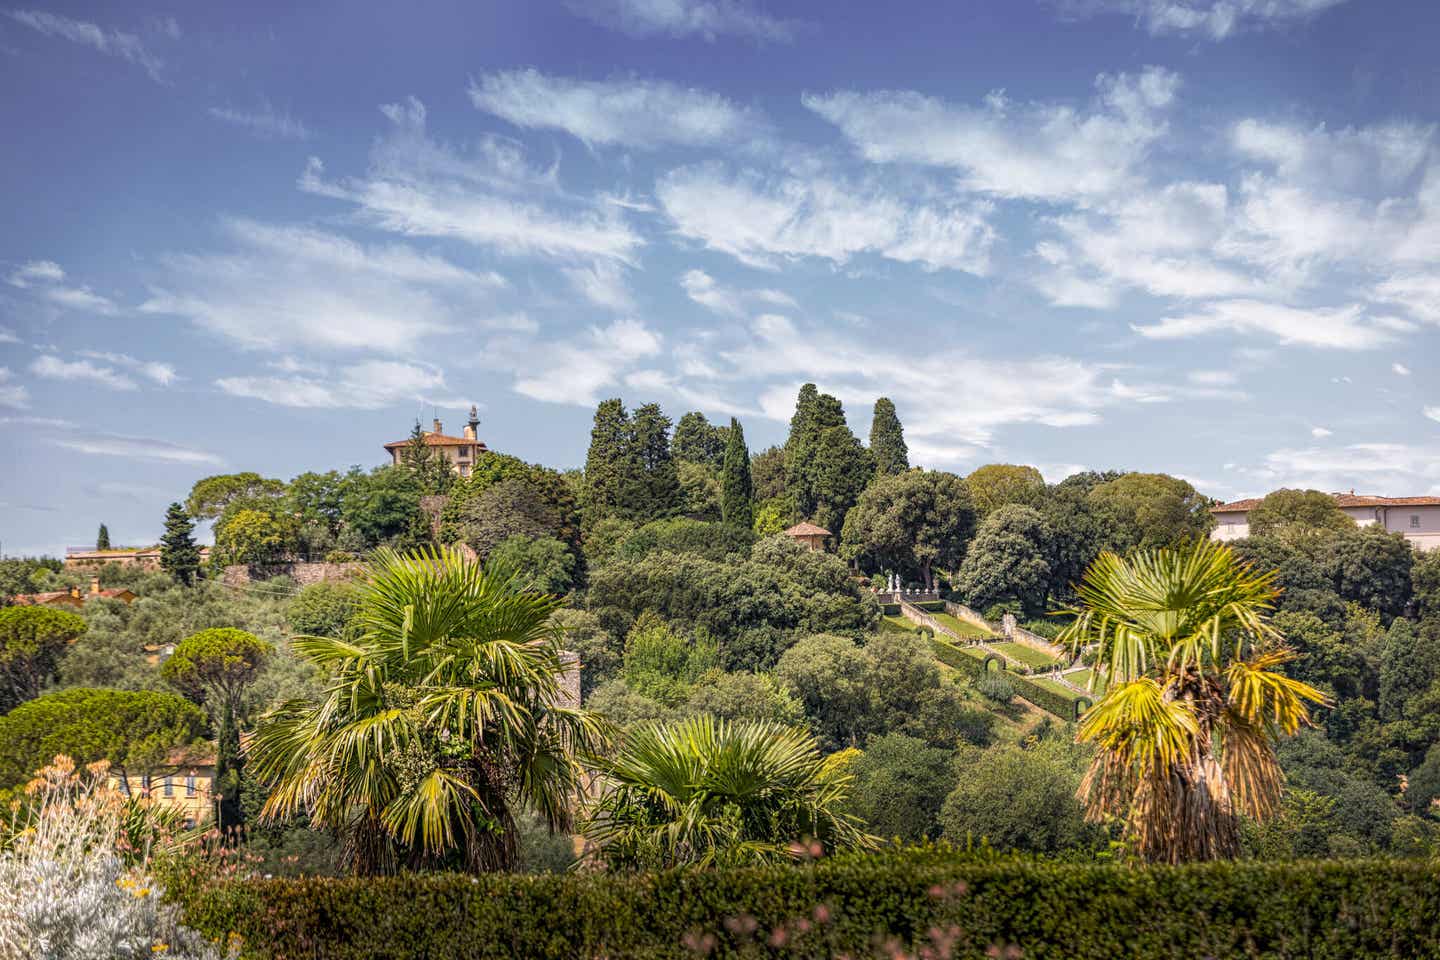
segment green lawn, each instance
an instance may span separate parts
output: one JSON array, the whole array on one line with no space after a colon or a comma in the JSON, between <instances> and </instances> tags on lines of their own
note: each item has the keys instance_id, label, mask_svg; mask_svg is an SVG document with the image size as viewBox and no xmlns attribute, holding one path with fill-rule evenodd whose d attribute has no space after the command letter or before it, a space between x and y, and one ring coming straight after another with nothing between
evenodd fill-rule
<instances>
[{"instance_id":1,"label":"green lawn","mask_svg":"<svg viewBox=\"0 0 1440 960\"><path fill-rule=\"evenodd\" d=\"M1054 665L1059 661L1043 652L1015 642L994 642L989 645L1015 660L1035 668L1043 669Z\"/></svg>"},{"instance_id":2,"label":"green lawn","mask_svg":"<svg viewBox=\"0 0 1440 960\"><path fill-rule=\"evenodd\" d=\"M1081 699L1083 695L1071 690L1063 684L1045 677L1029 677L1029 681L1040 687L1064 697L1072 701Z\"/></svg>"},{"instance_id":3,"label":"green lawn","mask_svg":"<svg viewBox=\"0 0 1440 960\"><path fill-rule=\"evenodd\" d=\"M935 612L930 614L935 620L958 636L964 638L986 638L991 635L984 630L945 612Z\"/></svg>"},{"instance_id":4,"label":"green lawn","mask_svg":"<svg viewBox=\"0 0 1440 960\"><path fill-rule=\"evenodd\" d=\"M1065 674L1065 679L1079 687L1088 688L1093 670L1088 669ZM1103 676L1097 676L1094 688L1094 696L1098 697L1104 694L1107 686Z\"/></svg>"},{"instance_id":5,"label":"green lawn","mask_svg":"<svg viewBox=\"0 0 1440 960\"><path fill-rule=\"evenodd\" d=\"M896 616L883 616L883 626L902 632L912 632L916 629L918 625L904 617L896 615Z\"/></svg>"}]
</instances>

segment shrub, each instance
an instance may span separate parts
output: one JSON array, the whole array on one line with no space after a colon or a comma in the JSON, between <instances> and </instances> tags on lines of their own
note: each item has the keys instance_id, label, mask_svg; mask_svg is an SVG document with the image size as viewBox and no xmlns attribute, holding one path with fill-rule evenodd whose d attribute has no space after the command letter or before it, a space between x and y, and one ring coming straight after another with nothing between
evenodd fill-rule
<instances>
[{"instance_id":1,"label":"shrub","mask_svg":"<svg viewBox=\"0 0 1440 960\"><path fill-rule=\"evenodd\" d=\"M1007 703L1016 695L1016 686L1010 677L1001 671L989 671L977 679L975 683L976 690L986 699L999 703Z\"/></svg>"},{"instance_id":2,"label":"shrub","mask_svg":"<svg viewBox=\"0 0 1440 960\"><path fill-rule=\"evenodd\" d=\"M374 880L310 879L220 883L190 895L185 921L212 936L238 931L256 956L341 960L499 958L645 957L649 958L894 956L923 946L937 956L1015 955L1073 960L1272 957L1317 960L1436 956L1440 948L1432 918L1440 914L1440 868L1423 861L1225 862L1175 867L1126 868L1110 864L983 860L942 847L789 865L713 871L679 870L639 874L400 876Z\"/></svg>"},{"instance_id":3,"label":"shrub","mask_svg":"<svg viewBox=\"0 0 1440 960\"><path fill-rule=\"evenodd\" d=\"M202 937L180 925L177 906L162 902L162 892L148 869L150 845L160 825L155 819L156 809L133 802L105 786L107 768L103 762L77 774L72 761L62 755L40 773L30 792L30 807L0 854L0 951L5 956L72 958L137 958L161 955L178 960L218 958L219 952ZM138 849L133 840L147 838Z\"/></svg>"}]
</instances>

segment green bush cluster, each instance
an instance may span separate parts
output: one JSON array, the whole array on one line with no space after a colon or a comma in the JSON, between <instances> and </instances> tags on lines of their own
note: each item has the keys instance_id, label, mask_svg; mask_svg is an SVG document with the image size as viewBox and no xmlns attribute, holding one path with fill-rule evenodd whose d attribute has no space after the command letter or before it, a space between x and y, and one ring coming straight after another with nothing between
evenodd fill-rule
<instances>
[{"instance_id":1,"label":"green bush cluster","mask_svg":"<svg viewBox=\"0 0 1440 960\"><path fill-rule=\"evenodd\" d=\"M250 957L368 960L383 958L582 957L869 957L945 947L946 956L1023 955L1027 960L1186 957L1354 958L1439 956L1440 868L1424 861L1238 862L1138 869L1112 864L983 859L935 847L790 865L727 870L620 874L399 876L381 879L287 879L221 882L182 896L186 923L215 938L238 932Z\"/></svg>"}]
</instances>

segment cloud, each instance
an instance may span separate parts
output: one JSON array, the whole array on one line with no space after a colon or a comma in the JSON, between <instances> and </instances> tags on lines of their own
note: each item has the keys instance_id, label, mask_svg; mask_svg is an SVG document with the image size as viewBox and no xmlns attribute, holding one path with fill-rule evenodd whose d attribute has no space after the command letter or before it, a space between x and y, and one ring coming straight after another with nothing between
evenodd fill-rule
<instances>
[{"instance_id":1,"label":"cloud","mask_svg":"<svg viewBox=\"0 0 1440 960\"><path fill-rule=\"evenodd\" d=\"M620 312L626 312L634 309L634 301L626 283L622 265L612 261L600 260L588 267L565 268L562 272L574 289L590 302L600 307Z\"/></svg>"},{"instance_id":2,"label":"cloud","mask_svg":"<svg viewBox=\"0 0 1440 960\"><path fill-rule=\"evenodd\" d=\"M48 441L55 446L72 451L103 456L188 464L222 464L224 460L217 454L163 440L114 434L81 432L74 436L50 437Z\"/></svg>"},{"instance_id":3,"label":"cloud","mask_svg":"<svg viewBox=\"0 0 1440 960\"><path fill-rule=\"evenodd\" d=\"M1165 317L1152 324L1133 325L1134 329L1144 337L1164 340L1183 339L1221 332L1271 336L1282 343L1341 350L1360 350L1377 348L1395 340L1392 333L1367 321L1363 307L1359 305L1331 308L1302 309L1258 300L1237 299L1211 303L1194 312Z\"/></svg>"},{"instance_id":4,"label":"cloud","mask_svg":"<svg viewBox=\"0 0 1440 960\"><path fill-rule=\"evenodd\" d=\"M1397 362L1392 364L1391 370L1397 375L1402 376L1410 376L1412 372L1411 369L1402 363Z\"/></svg>"},{"instance_id":5,"label":"cloud","mask_svg":"<svg viewBox=\"0 0 1440 960\"><path fill-rule=\"evenodd\" d=\"M137 389L137 384L131 379L113 368L98 366L87 360L65 361L53 355L46 354L37 358L30 366L31 373L42 378L66 381L90 381L113 389L128 391Z\"/></svg>"},{"instance_id":6,"label":"cloud","mask_svg":"<svg viewBox=\"0 0 1440 960\"><path fill-rule=\"evenodd\" d=\"M174 366L170 364L156 361L143 361L125 354L97 351L83 350L78 352L80 356L115 364L132 370L161 386L169 386L180 378Z\"/></svg>"},{"instance_id":7,"label":"cloud","mask_svg":"<svg viewBox=\"0 0 1440 960\"><path fill-rule=\"evenodd\" d=\"M220 232L231 243L225 252L172 254L164 258L164 279L152 285L150 296L140 307L142 313L178 315L245 346L275 349L302 347L402 354L419 351L425 337L459 328L504 280L496 275L471 271L406 245L365 246L335 234L308 227L273 225L245 219L223 220Z\"/></svg>"},{"instance_id":8,"label":"cloud","mask_svg":"<svg viewBox=\"0 0 1440 960\"><path fill-rule=\"evenodd\" d=\"M952 466L991 444L998 429L1023 423L1072 428L1097 423L1105 407L1162 401L1165 390L1146 383L1120 384L1101 367L1071 358L1040 353L1020 358L986 356L963 348L941 346L921 352L881 343L870 337L819 326L802 329L787 317L766 313L754 319L736 344L714 348L722 378L760 380L758 405L766 417L781 422L789 421L799 384L811 380L838 397L849 407L852 426L860 429L876 396L890 396L900 409L912 451L926 451L936 461ZM955 402L956 384L964 384L964 403ZM737 388L732 382L725 395L736 396Z\"/></svg>"},{"instance_id":9,"label":"cloud","mask_svg":"<svg viewBox=\"0 0 1440 960\"><path fill-rule=\"evenodd\" d=\"M1278 450L1266 456L1261 467L1248 471L1269 489L1283 486L1327 490L1356 490L1367 494L1397 496L1440 492L1440 449L1401 443L1375 442L1351 444L1339 447L1313 447Z\"/></svg>"},{"instance_id":10,"label":"cloud","mask_svg":"<svg viewBox=\"0 0 1440 960\"><path fill-rule=\"evenodd\" d=\"M137 35L117 30L108 30L92 22L78 20L44 11L22 10L5 11L14 20L47 36L56 37L88 47L107 55L116 56L141 67L155 80L159 81L162 61L147 50Z\"/></svg>"},{"instance_id":11,"label":"cloud","mask_svg":"<svg viewBox=\"0 0 1440 960\"><path fill-rule=\"evenodd\" d=\"M764 123L756 114L715 93L656 80L622 79L593 82L546 75L531 68L493 73L472 82L468 91L473 105L526 129L558 129L592 145L619 145L652 149L667 145L694 146L737 143L764 135Z\"/></svg>"},{"instance_id":12,"label":"cloud","mask_svg":"<svg viewBox=\"0 0 1440 960\"><path fill-rule=\"evenodd\" d=\"M16 331L8 327L0 327L0 344L16 344L22 342Z\"/></svg>"},{"instance_id":13,"label":"cloud","mask_svg":"<svg viewBox=\"0 0 1440 960\"><path fill-rule=\"evenodd\" d=\"M1196 370L1187 374L1187 378L1191 383L1201 386L1208 387L1227 386L1235 384L1238 378L1235 372L1227 370Z\"/></svg>"},{"instance_id":14,"label":"cloud","mask_svg":"<svg viewBox=\"0 0 1440 960\"><path fill-rule=\"evenodd\" d=\"M786 307L797 310L799 305L792 297L782 291L772 289L740 290L724 286L703 270L691 268L680 277L680 286L691 300L719 314L730 316L739 316L745 314L747 302L756 302L772 307Z\"/></svg>"},{"instance_id":15,"label":"cloud","mask_svg":"<svg viewBox=\"0 0 1440 960\"><path fill-rule=\"evenodd\" d=\"M589 20L636 37L663 35L678 38L695 36L711 42L723 35L731 35L763 42L788 42L793 39L800 25L796 22L771 17L756 10L745 0L576 0L570 4L573 12Z\"/></svg>"},{"instance_id":16,"label":"cloud","mask_svg":"<svg viewBox=\"0 0 1440 960\"><path fill-rule=\"evenodd\" d=\"M1427 406L1423 408L1423 416L1440 423L1440 406Z\"/></svg>"},{"instance_id":17,"label":"cloud","mask_svg":"<svg viewBox=\"0 0 1440 960\"><path fill-rule=\"evenodd\" d=\"M618 383L622 375L637 362L660 354L662 336L639 320L621 318L603 327L591 326L580 334L552 343L529 345L524 349L497 356L498 360L511 366L518 373L513 389L524 396L547 402L589 406L599 402L601 389Z\"/></svg>"},{"instance_id":18,"label":"cloud","mask_svg":"<svg viewBox=\"0 0 1440 960\"><path fill-rule=\"evenodd\" d=\"M1148 67L1138 74L1101 75L1096 78L1097 95L1087 111L1056 103L1013 103L1000 91L994 92L979 106L952 104L911 91L851 92L803 95L803 105L838 127L865 159L878 163L911 163L959 169L963 188L1012 198L1059 199L1109 195L1134 179L1134 168L1145 158L1151 145L1167 131L1164 113L1174 99L1180 82L1177 74L1157 67Z\"/></svg>"},{"instance_id":19,"label":"cloud","mask_svg":"<svg viewBox=\"0 0 1440 960\"><path fill-rule=\"evenodd\" d=\"M403 402L420 401L437 404L458 405L466 402L449 394L442 371L432 365L409 362L369 361L338 368L333 375L243 376L219 378L215 384L229 395L263 400L276 405L300 408L355 409L383 409Z\"/></svg>"},{"instance_id":20,"label":"cloud","mask_svg":"<svg viewBox=\"0 0 1440 960\"><path fill-rule=\"evenodd\" d=\"M53 261L45 260L28 261L12 272L7 281L13 286L21 288L28 288L34 283L58 283L64 279L65 273L62 267Z\"/></svg>"},{"instance_id":21,"label":"cloud","mask_svg":"<svg viewBox=\"0 0 1440 960\"><path fill-rule=\"evenodd\" d=\"M1312 437L1319 439L1323 439L1332 435L1333 431L1326 428L1317 426L1312 428L1310 432Z\"/></svg>"},{"instance_id":22,"label":"cloud","mask_svg":"<svg viewBox=\"0 0 1440 960\"><path fill-rule=\"evenodd\" d=\"M263 139L273 139L303 141L311 139L312 133L302 121L292 116L288 110L278 110L265 99L258 108L251 110L226 107L210 107L208 113L212 116L225 122L249 131Z\"/></svg>"},{"instance_id":23,"label":"cloud","mask_svg":"<svg viewBox=\"0 0 1440 960\"><path fill-rule=\"evenodd\" d=\"M28 390L24 385L13 382L13 372L7 367L0 366L0 406L21 410L29 408L29 397Z\"/></svg>"},{"instance_id":24,"label":"cloud","mask_svg":"<svg viewBox=\"0 0 1440 960\"><path fill-rule=\"evenodd\" d=\"M846 182L823 175L764 177L752 171L733 176L713 164L673 170L657 183L657 198L678 232L752 266L775 270L783 260L814 256L841 263L860 253L874 253L891 260L918 264L928 270L957 269L983 276L989 269L989 251L995 235L986 218L990 211L988 204L968 201L916 202L875 181Z\"/></svg>"},{"instance_id":25,"label":"cloud","mask_svg":"<svg viewBox=\"0 0 1440 960\"><path fill-rule=\"evenodd\" d=\"M107 315L117 312L117 306L106 297L94 293L87 287L73 287L62 284L67 274L59 264L48 260L35 260L23 264L9 275L7 281L11 286L32 291L43 299L60 307Z\"/></svg>"},{"instance_id":26,"label":"cloud","mask_svg":"<svg viewBox=\"0 0 1440 960\"><path fill-rule=\"evenodd\" d=\"M552 175L530 170L516 148L488 139L468 155L430 139L426 131L426 108L413 97L404 103L381 107L391 126L372 151L370 167L365 176L330 180L320 159L312 157L298 183L303 191L356 204L361 219L372 226L403 235L453 238L510 255L593 261L601 257L629 262L644 240L628 226L616 205L564 198L555 191ZM548 192L551 205L538 204L534 198Z\"/></svg>"},{"instance_id":27,"label":"cloud","mask_svg":"<svg viewBox=\"0 0 1440 960\"><path fill-rule=\"evenodd\" d=\"M1129 15L1152 35L1200 35L1219 42L1245 27L1260 29L1308 19L1347 0L1062 0L1060 5L1063 12L1071 15L1086 16L1108 13Z\"/></svg>"}]
</instances>

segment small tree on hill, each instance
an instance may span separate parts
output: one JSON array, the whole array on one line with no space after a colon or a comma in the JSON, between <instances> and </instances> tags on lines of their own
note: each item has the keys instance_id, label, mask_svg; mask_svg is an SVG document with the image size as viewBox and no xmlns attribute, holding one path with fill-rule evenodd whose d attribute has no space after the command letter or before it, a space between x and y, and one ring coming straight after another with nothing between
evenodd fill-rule
<instances>
[{"instance_id":1,"label":"small tree on hill","mask_svg":"<svg viewBox=\"0 0 1440 960\"><path fill-rule=\"evenodd\" d=\"M199 572L200 564L200 552L193 538L194 525L184 507L179 502L171 504L167 510L165 521L165 532L161 539L160 552L160 566L178 583L188 586L194 582Z\"/></svg>"},{"instance_id":2,"label":"small tree on hill","mask_svg":"<svg viewBox=\"0 0 1440 960\"><path fill-rule=\"evenodd\" d=\"M737 419L732 418L725 450L721 480L722 490L721 506L723 522L748 529L753 521L753 487L750 466L750 459L742 428Z\"/></svg>"},{"instance_id":3,"label":"small tree on hill","mask_svg":"<svg viewBox=\"0 0 1440 960\"><path fill-rule=\"evenodd\" d=\"M412 471L420 484L422 495L438 495L447 493L455 478L454 472L439 449L427 443L426 435L417 419L401 457L402 463Z\"/></svg>"},{"instance_id":4,"label":"small tree on hill","mask_svg":"<svg viewBox=\"0 0 1440 960\"><path fill-rule=\"evenodd\" d=\"M102 551L111 549L111 542L106 524L102 522L99 526L97 537L95 550Z\"/></svg>"}]
</instances>

